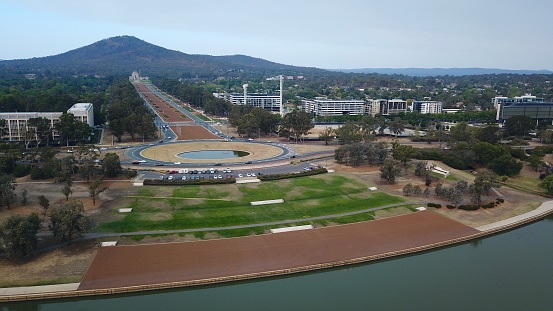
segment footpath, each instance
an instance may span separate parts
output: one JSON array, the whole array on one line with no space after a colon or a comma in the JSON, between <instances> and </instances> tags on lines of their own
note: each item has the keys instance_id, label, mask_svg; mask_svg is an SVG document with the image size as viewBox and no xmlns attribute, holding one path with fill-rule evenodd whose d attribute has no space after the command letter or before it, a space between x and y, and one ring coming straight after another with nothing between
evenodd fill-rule
<instances>
[{"instance_id":1,"label":"footpath","mask_svg":"<svg viewBox=\"0 0 553 311\"><path fill-rule=\"evenodd\" d=\"M64 293L75 291L79 288L80 283L69 283L67 284L48 285L38 286L0 288L0 301L9 301L26 300L25 296L30 295L39 295L44 294L44 298L57 298L56 293L60 293L59 297L62 297L61 293L66 292ZM508 230L520 225L540 219L549 215L553 214L553 200L542 203L539 207L532 211L497 222L477 227L475 229L482 232L488 232L491 234L504 230Z\"/></svg>"}]
</instances>

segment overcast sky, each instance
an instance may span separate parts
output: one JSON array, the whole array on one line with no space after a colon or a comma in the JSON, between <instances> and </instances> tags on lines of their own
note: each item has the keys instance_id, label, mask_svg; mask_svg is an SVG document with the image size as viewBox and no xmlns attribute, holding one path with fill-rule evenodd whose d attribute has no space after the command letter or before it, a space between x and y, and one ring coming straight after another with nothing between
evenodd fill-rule
<instances>
[{"instance_id":1,"label":"overcast sky","mask_svg":"<svg viewBox=\"0 0 553 311\"><path fill-rule=\"evenodd\" d=\"M159 46L191 54L225 55L242 54L290 65L332 69L389 67L394 68L419 67L424 68L476 67L510 69L553 69L551 53L553 49L553 0L299 0L266 1L262 0L153 0L98 0L90 1L68 0L0 0L0 59L18 59L55 55L115 36L130 35Z\"/></svg>"}]
</instances>

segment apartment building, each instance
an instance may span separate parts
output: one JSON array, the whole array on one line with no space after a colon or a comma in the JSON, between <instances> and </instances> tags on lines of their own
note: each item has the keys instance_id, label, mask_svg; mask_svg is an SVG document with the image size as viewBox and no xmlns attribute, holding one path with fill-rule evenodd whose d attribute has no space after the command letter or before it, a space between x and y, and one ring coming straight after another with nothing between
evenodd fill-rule
<instances>
[{"instance_id":1,"label":"apartment building","mask_svg":"<svg viewBox=\"0 0 553 311\"><path fill-rule=\"evenodd\" d=\"M302 110L308 113L313 113L317 116L327 116L350 115L360 115L364 114L365 110L365 102L362 100L333 100L321 98L318 98L314 100L302 100Z\"/></svg>"},{"instance_id":2,"label":"apartment building","mask_svg":"<svg viewBox=\"0 0 553 311\"><path fill-rule=\"evenodd\" d=\"M443 105L443 103L438 101L413 101L411 107L411 111L413 112L417 111L421 113L422 114L438 114L442 113Z\"/></svg>"}]
</instances>

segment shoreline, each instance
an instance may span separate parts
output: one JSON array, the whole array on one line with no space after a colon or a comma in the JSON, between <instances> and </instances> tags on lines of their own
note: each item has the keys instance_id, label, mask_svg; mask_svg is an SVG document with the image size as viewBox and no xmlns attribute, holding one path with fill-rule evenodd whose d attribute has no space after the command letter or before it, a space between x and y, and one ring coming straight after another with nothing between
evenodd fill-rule
<instances>
[{"instance_id":1,"label":"shoreline","mask_svg":"<svg viewBox=\"0 0 553 311\"><path fill-rule=\"evenodd\" d=\"M89 272L80 283L24 287L0 288L0 302L33 300L57 298L64 298L137 292L142 291L206 285L254 279L274 276L278 276L324 269L368 262L421 252L453 245L492 235L534 222L553 214L553 201L546 201L534 210L505 220L473 228L475 232L442 241L375 254L339 260L327 260L321 263L257 272L204 278L181 281L160 282L152 284L147 284L88 289L79 289ZM338 226L339 227L352 226L353 224ZM428 210L421 213L433 213Z\"/></svg>"}]
</instances>

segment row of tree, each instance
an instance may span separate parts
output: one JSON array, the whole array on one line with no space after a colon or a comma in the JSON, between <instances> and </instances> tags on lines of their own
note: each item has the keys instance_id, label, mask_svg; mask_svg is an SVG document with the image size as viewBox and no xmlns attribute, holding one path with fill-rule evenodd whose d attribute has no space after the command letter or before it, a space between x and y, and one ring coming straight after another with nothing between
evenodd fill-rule
<instances>
[{"instance_id":1,"label":"row of tree","mask_svg":"<svg viewBox=\"0 0 553 311\"><path fill-rule=\"evenodd\" d=\"M132 141L138 135L143 141L155 138L157 138L157 127L155 123L155 118L152 112L148 109L132 84L128 79L120 78L122 79L115 80L111 88L111 96L108 111L108 121L109 127L112 133L120 143L122 140L122 136L126 133L130 135Z\"/></svg>"}]
</instances>

